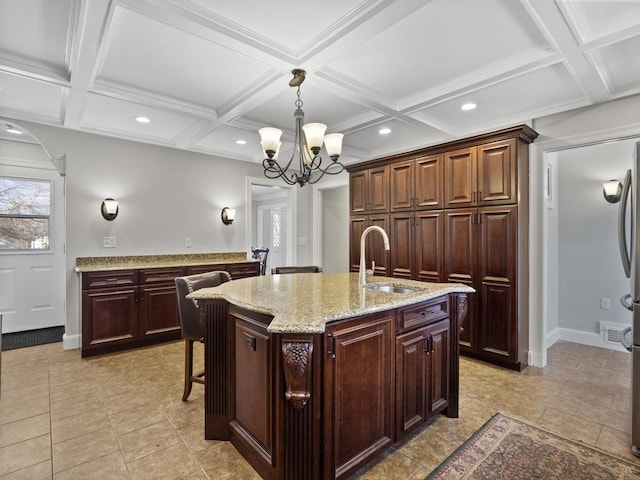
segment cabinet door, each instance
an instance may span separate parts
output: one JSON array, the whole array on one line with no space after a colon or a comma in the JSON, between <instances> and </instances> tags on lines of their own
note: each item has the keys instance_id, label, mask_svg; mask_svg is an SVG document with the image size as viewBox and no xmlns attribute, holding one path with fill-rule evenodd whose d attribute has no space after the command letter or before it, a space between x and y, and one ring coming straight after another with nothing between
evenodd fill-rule
<instances>
[{"instance_id":1,"label":"cabinet door","mask_svg":"<svg viewBox=\"0 0 640 480\"><path fill-rule=\"evenodd\" d=\"M379 167L371 168L368 172L368 183L366 187L368 195L368 212L389 212L389 181L388 166Z\"/></svg>"},{"instance_id":2,"label":"cabinet door","mask_svg":"<svg viewBox=\"0 0 640 480\"><path fill-rule=\"evenodd\" d=\"M477 289L477 247L478 241L476 231L477 209L457 209L445 211L445 280L449 282L462 283ZM469 295L469 305L467 315L463 323L460 335L460 349L470 351L476 351L476 346L478 299L479 293Z\"/></svg>"},{"instance_id":3,"label":"cabinet door","mask_svg":"<svg viewBox=\"0 0 640 480\"><path fill-rule=\"evenodd\" d=\"M368 171L362 171L354 172L350 173L349 182L350 210L352 215L366 212L368 200L367 185Z\"/></svg>"},{"instance_id":4,"label":"cabinet door","mask_svg":"<svg viewBox=\"0 0 640 480\"><path fill-rule=\"evenodd\" d=\"M367 216L350 216L349 236L350 248L349 246L350 266L350 271L355 272L359 272L360 252L360 242L361 236L367 225Z\"/></svg>"},{"instance_id":5,"label":"cabinet door","mask_svg":"<svg viewBox=\"0 0 640 480\"><path fill-rule=\"evenodd\" d=\"M422 328L400 336L396 340L396 440L398 440L413 427L425 421L427 413L426 408L426 398L428 393L427 382L428 365L426 357L426 329Z\"/></svg>"},{"instance_id":6,"label":"cabinet door","mask_svg":"<svg viewBox=\"0 0 640 480\"><path fill-rule=\"evenodd\" d=\"M426 327L427 345L427 354L429 366L428 370L427 407L427 411L429 416L445 409L449 403L449 388L450 380L449 376L450 368L450 322L448 318Z\"/></svg>"},{"instance_id":7,"label":"cabinet door","mask_svg":"<svg viewBox=\"0 0 640 480\"><path fill-rule=\"evenodd\" d=\"M443 157L440 153L439 155L432 155L421 158L415 160L415 200L414 205L416 209L442 209L444 203L443 196L444 176Z\"/></svg>"},{"instance_id":8,"label":"cabinet door","mask_svg":"<svg viewBox=\"0 0 640 480\"><path fill-rule=\"evenodd\" d=\"M152 285L140 287L140 309L139 313L140 325L140 334L141 338L146 338L152 336L162 336L173 332L179 335L180 327L177 296L175 285Z\"/></svg>"},{"instance_id":9,"label":"cabinet door","mask_svg":"<svg viewBox=\"0 0 640 480\"><path fill-rule=\"evenodd\" d=\"M412 251L415 252L414 259L414 278L418 280L432 282L444 282L444 211L416 211L414 219L414 240Z\"/></svg>"},{"instance_id":10,"label":"cabinet door","mask_svg":"<svg viewBox=\"0 0 640 480\"><path fill-rule=\"evenodd\" d=\"M375 261L375 269L374 274L384 276L388 275L390 268L389 264L390 252L384 249L384 244L383 237L377 232L372 232L367 236L366 256L367 268L371 267L371 261ZM389 233L389 214L379 214L377 215L369 215L367 221L367 226L376 225L382 228L385 232ZM393 245L389 246L393 249Z\"/></svg>"},{"instance_id":11,"label":"cabinet door","mask_svg":"<svg viewBox=\"0 0 640 480\"><path fill-rule=\"evenodd\" d=\"M82 338L83 352L107 344L121 344L130 342L138 337L138 318L137 287L127 287L116 289L92 290L85 290L82 295L82 319L83 333Z\"/></svg>"},{"instance_id":12,"label":"cabinet door","mask_svg":"<svg viewBox=\"0 0 640 480\"><path fill-rule=\"evenodd\" d=\"M414 274L414 252L415 248L420 248L419 244L414 246L413 241L413 223L414 221L413 212L406 212L390 214L390 229L389 234L392 247L390 252L391 264L391 275L395 277L411 279Z\"/></svg>"},{"instance_id":13,"label":"cabinet door","mask_svg":"<svg viewBox=\"0 0 640 480\"><path fill-rule=\"evenodd\" d=\"M415 194L414 191L414 160L403 162L390 165L389 169L390 179L390 211L395 211L406 210L412 208Z\"/></svg>"},{"instance_id":14,"label":"cabinet door","mask_svg":"<svg viewBox=\"0 0 640 480\"><path fill-rule=\"evenodd\" d=\"M444 153L443 159L445 167L445 172L444 176L445 184L445 208L468 207L475 204L476 200L476 196L477 174L476 170L477 148L473 147Z\"/></svg>"},{"instance_id":15,"label":"cabinet door","mask_svg":"<svg viewBox=\"0 0 640 480\"><path fill-rule=\"evenodd\" d=\"M516 139L511 139L478 146L477 169L477 201L478 205L508 204L517 203L517 196L516 167Z\"/></svg>"},{"instance_id":16,"label":"cabinet door","mask_svg":"<svg viewBox=\"0 0 640 480\"><path fill-rule=\"evenodd\" d=\"M481 284L479 292L481 296L481 310L478 328L479 340L479 347L483 353L498 359L505 359L517 361L517 322L515 316L515 290L517 215L517 206L507 207L486 207L480 209L480 221L481 251L480 260Z\"/></svg>"},{"instance_id":17,"label":"cabinet door","mask_svg":"<svg viewBox=\"0 0 640 480\"><path fill-rule=\"evenodd\" d=\"M327 364L325 375L325 417L328 423L324 428L329 428L333 441L326 442L334 448L330 470L335 474L329 478L336 478L346 473L350 467L384 449L391 445L393 437L392 400L393 327L394 315L386 313L368 320L357 320L327 327L324 340L329 347L328 353L331 358Z\"/></svg>"}]
</instances>

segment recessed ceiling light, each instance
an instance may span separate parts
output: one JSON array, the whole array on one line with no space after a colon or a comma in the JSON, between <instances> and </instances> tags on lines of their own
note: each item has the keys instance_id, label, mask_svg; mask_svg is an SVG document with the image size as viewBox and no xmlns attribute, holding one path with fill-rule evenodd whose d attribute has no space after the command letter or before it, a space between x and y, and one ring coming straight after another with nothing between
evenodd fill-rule
<instances>
[{"instance_id":1,"label":"recessed ceiling light","mask_svg":"<svg viewBox=\"0 0 640 480\"><path fill-rule=\"evenodd\" d=\"M462 111L467 111L475 109L478 106L474 103L465 103L460 107Z\"/></svg>"},{"instance_id":2,"label":"recessed ceiling light","mask_svg":"<svg viewBox=\"0 0 640 480\"><path fill-rule=\"evenodd\" d=\"M150 119L147 117L143 116L139 116L135 118L137 122L145 124L150 122Z\"/></svg>"},{"instance_id":3,"label":"recessed ceiling light","mask_svg":"<svg viewBox=\"0 0 640 480\"><path fill-rule=\"evenodd\" d=\"M6 131L9 133L20 135L24 133L23 132L11 125L8 125L7 123L7 127Z\"/></svg>"},{"instance_id":4,"label":"recessed ceiling light","mask_svg":"<svg viewBox=\"0 0 640 480\"><path fill-rule=\"evenodd\" d=\"M389 128L382 128L379 130L379 134L383 135L387 135L387 134L391 133L391 129Z\"/></svg>"},{"instance_id":5,"label":"recessed ceiling light","mask_svg":"<svg viewBox=\"0 0 640 480\"><path fill-rule=\"evenodd\" d=\"M240 140L236 140L236 144L240 145L244 145L248 143L247 142L246 140L238 139Z\"/></svg>"}]
</instances>

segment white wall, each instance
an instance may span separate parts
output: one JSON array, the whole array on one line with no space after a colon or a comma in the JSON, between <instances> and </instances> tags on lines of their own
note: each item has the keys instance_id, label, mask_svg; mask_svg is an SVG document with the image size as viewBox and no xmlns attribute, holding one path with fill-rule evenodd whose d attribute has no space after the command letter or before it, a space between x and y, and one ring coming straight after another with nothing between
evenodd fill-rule
<instances>
[{"instance_id":1,"label":"white wall","mask_svg":"<svg viewBox=\"0 0 640 480\"><path fill-rule=\"evenodd\" d=\"M323 271L327 273L344 273L349 272L349 188L348 185L340 187L322 190L322 263Z\"/></svg>"},{"instance_id":2,"label":"white wall","mask_svg":"<svg viewBox=\"0 0 640 480\"><path fill-rule=\"evenodd\" d=\"M623 180L627 169L631 168L635 140L629 139L565 150L558 153L558 200L559 316L559 328L591 334L599 334L599 321L630 325L632 315L620 305L618 298L629 290L629 280L625 277L619 255L617 232L618 204L611 204L605 201L602 192L602 182L611 179ZM609 298L611 310L600 309L600 298Z\"/></svg>"},{"instance_id":3,"label":"white wall","mask_svg":"<svg viewBox=\"0 0 640 480\"><path fill-rule=\"evenodd\" d=\"M245 209L245 177L262 175L260 165L222 159L200 154L24 122L17 122L33 133L54 157L66 153L66 203L67 207L66 292L66 348L78 346L81 331L78 276L73 270L77 257L244 251L246 243L244 215ZM119 201L120 209L117 219L108 223L100 214L101 201L107 197L112 197ZM236 221L227 227L221 222L220 213L224 206L237 208ZM117 248L103 248L103 236L116 236ZM192 238L192 248L185 247L185 237Z\"/></svg>"},{"instance_id":4,"label":"white wall","mask_svg":"<svg viewBox=\"0 0 640 480\"><path fill-rule=\"evenodd\" d=\"M559 306L554 300L554 295L549 295L549 286L558 285L558 271L554 281L553 252L548 251L557 241L549 235L554 234L553 219L548 212L546 197L546 183L545 166L549 159L567 149L638 136L640 129L640 95L537 119L531 125L540 135L531 148L530 181L530 275L530 364L543 367L546 363L546 348L554 341L560 338L560 328L550 330L554 325L553 316L558 316Z\"/></svg>"}]
</instances>

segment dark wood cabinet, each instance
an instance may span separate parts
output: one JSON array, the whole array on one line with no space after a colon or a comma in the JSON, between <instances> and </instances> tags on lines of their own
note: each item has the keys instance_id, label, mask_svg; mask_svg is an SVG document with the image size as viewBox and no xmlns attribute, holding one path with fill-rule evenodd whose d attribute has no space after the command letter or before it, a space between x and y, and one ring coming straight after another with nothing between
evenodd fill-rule
<instances>
[{"instance_id":1,"label":"dark wood cabinet","mask_svg":"<svg viewBox=\"0 0 640 480\"><path fill-rule=\"evenodd\" d=\"M162 340L168 340L180 337L180 326L175 283L175 278L186 274L186 270L183 266L175 268L165 268L143 269L139 271L140 286L139 291L139 338L152 337L166 337Z\"/></svg>"},{"instance_id":2,"label":"dark wood cabinet","mask_svg":"<svg viewBox=\"0 0 640 480\"><path fill-rule=\"evenodd\" d=\"M477 290L476 300L470 303L467 319L460 335L462 352L474 354L517 368L527 364L519 351L519 345L526 341L525 332L517 328L515 311L517 307L514 294L517 282L517 240L518 206L481 207L476 209L458 209L447 211L446 220L446 258L445 265L447 281L463 283L471 286Z\"/></svg>"},{"instance_id":3,"label":"dark wood cabinet","mask_svg":"<svg viewBox=\"0 0 640 480\"><path fill-rule=\"evenodd\" d=\"M443 161L442 154L429 155L391 164L389 168L390 176L390 212L417 209L443 209Z\"/></svg>"},{"instance_id":4,"label":"dark wood cabinet","mask_svg":"<svg viewBox=\"0 0 640 480\"><path fill-rule=\"evenodd\" d=\"M187 274L191 275L203 273L220 270L228 272L234 280L241 278L245 278L260 275L260 261L252 261L250 262L242 262L223 264L196 265L188 266L187 269Z\"/></svg>"},{"instance_id":5,"label":"dark wood cabinet","mask_svg":"<svg viewBox=\"0 0 640 480\"><path fill-rule=\"evenodd\" d=\"M268 330L273 317L237 306L245 296L235 297L233 303L222 299L198 298L199 310L206 320L205 345L205 363L207 370L204 405L205 438L209 440L229 440L262 478L323 480L352 478L353 474L382 452L435 414L442 413L451 418L458 418L459 352L457 348L458 325L466 313L466 293L453 293L397 308L388 303L382 311L363 310L361 315L326 323L323 333L275 333ZM295 292L297 287L293 285L282 292Z\"/></svg>"},{"instance_id":6,"label":"dark wood cabinet","mask_svg":"<svg viewBox=\"0 0 640 480\"><path fill-rule=\"evenodd\" d=\"M407 320L411 319L409 324L413 324L414 328L396 337L396 440L400 439L412 429L449 406L450 386L451 343L456 337L451 337L448 302L439 298L436 302L429 302L407 310L400 310L398 314L398 330L403 331L402 327L407 325Z\"/></svg>"},{"instance_id":7,"label":"dark wood cabinet","mask_svg":"<svg viewBox=\"0 0 640 480\"><path fill-rule=\"evenodd\" d=\"M517 203L517 174L516 139L508 139L452 151L444 153L445 175L445 195L446 201L445 208L453 208Z\"/></svg>"},{"instance_id":8,"label":"dark wood cabinet","mask_svg":"<svg viewBox=\"0 0 640 480\"><path fill-rule=\"evenodd\" d=\"M139 310L140 336L144 337L165 335L170 332L180 332L180 328L177 297L175 285L154 285L139 287L139 293L140 303Z\"/></svg>"},{"instance_id":9,"label":"dark wood cabinet","mask_svg":"<svg viewBox=\"0 0 640 480\"><path fill-rule=\"evenodd\" d=\"M350 208L351 214L359 214L375 212L389 212L389 175L387 166L379 166L364 170L355 172L350 175L349 189L350 199Z\"/></svg>"},{"instance_id":10,"label":"dark wood cabinet","mask_svg":"<svg viewBox=\"0 0 640 480\"><path fill-rule=\"evenodd\" d=\"M87 352L100 350L104 345L115 345L120 346L135 340L138 336L138 311L137 307L138 293L138 286L129 287L114 287L106 289L98 289L83 291L82 298L83 327L82 346L83 357Z\"/></svg>"},{"instance_id":11,"label":"dark wood cabinet","mask_svg":"<svg viewBox=\"0 0 640 480\"><path fill-rule=\"evenodd\" d=\"M378 169L385 165L389 168L390 188L390 213L389 220L391 251L388 276L434 282L458 282L474 287L477 293L469 296L469 313L459 333L461 352L510 368L520 369L527 365L528 337L528 300L529 146L538 134L526 125L514 127L367 162ZM351 175L358 175L369 168L366 163L347 168ZM359 244L352 241L350 248L352 257L359 252Z\"/></svg>"},{"instance_id":12,"label":"dark wood cabinet","mask_svg":"<svg viewBox=\"0 0 640 480\"><path fill-rule=\"evenodd\" d=\"M228 270L234 279L259 275L259 262L238 262L238 263L123 270L87 272L82 274L82 356L84 357L134 348L181 338L181 332L175 283L175 277L215 270Z\"/></svg>"},{"instance_id":13,"label":"dark wood cabinet","mask_svg":"<svg viewBox=\"0 0 640 480\"><path fill-rule=\"evenodd\" d=\"M227 264L226 269L230 274L233 280L238 280L236 279L251 277L260 275L260 262L256 261L252 262L248 262L236 263Z\"/></svg>"},{"instance_id":14,"label":"dark wood cabinet","mask_svg":"<svg viewBox=\"0 0 640 480\"><path fill-rule=\"evenodd\" d=\"M181 335L175 286L174 281L175 277L185 274L186 268L173 268L144 269L136 270L100 272L91 272L83 274L82 331L82 357L117 351L160 342L179 339Z\"/></svg>"},{"instance_id":15,"label":"dark wood cabinet","mask_svg":"<svg viewBox=\"0 0 640 480\"><path fill-rule=\"evenodd\" d=\"M411 211L390 214L390 240L393 247L390 254L390 260L391 276L433 282L441 282L444 275L443 267L444 261L444 236L443 227L444 211Z\"/></svg>"},{"instance_id":16,"label":"dark wood cabinet","mask_svg":"<svg viewBox=\"0 0 640 480\"><path fill-rule=\"evenodd\" d=\"M374 225L381 227L385 232L389 233L389 214L378 214L376 215L364 215L352 216L350 219L350 230L349 234L350 242L350 271L357 272L359 271L361 235L367 227ZM375 264L375 275L388 275L389 269L389 252L384 249L384 242L382 236L376 232L372 232L367 236L365 248L366 248L366 263L367 269L370 269L373 261Z\"/></svg>"},{"instance_id":17,"label":"dark wood cabinet","mask_svg":"<svg viewBox=\"0 0 640 480\"><path fill-rule=\"evenodd\" d=\"M394 318L393 311L364 320L346 321L326 328L325 339L331 361L326 369L324 389L325 393L325 417L334 419L329 443L333 446L333 454L326 461L331 463L327 470L334 472L333 478L341 477L355 465L360 464L368 457L386 448L394 442L392 400L393 384L392 359L394 331Z\"/></svg>"}]
</instances>

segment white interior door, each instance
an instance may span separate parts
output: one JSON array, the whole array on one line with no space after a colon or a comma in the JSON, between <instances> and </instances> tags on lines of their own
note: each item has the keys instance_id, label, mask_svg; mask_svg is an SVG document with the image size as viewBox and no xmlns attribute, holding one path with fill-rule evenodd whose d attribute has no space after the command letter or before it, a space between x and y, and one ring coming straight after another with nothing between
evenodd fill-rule
<instances>
[{"instance_id":1,"label":"white interior door","mask_svg":"<svg viewBox=\"0 0 640 480\"><path fill-rule=\"evenodd\" d=\"M6 333L65 325L65 259L64 248L65 234L64 179L54 170L18 166L0 162L0 176L39 180L51 182L51 199L49 245L48 249L24 251L0 250L0 312L3 316L2 332Z\"/></svg>"}]
</instances>

